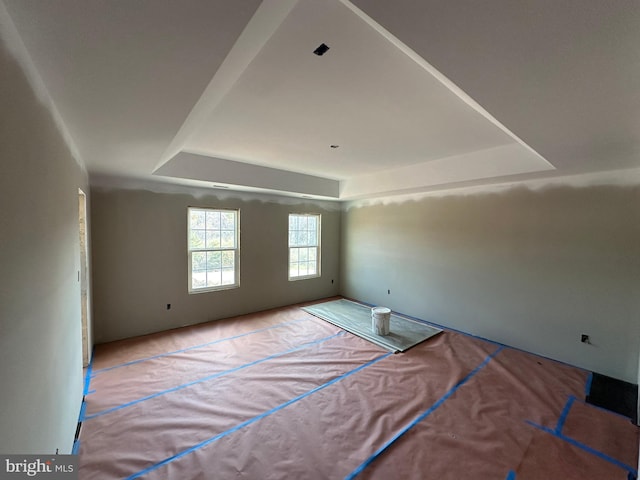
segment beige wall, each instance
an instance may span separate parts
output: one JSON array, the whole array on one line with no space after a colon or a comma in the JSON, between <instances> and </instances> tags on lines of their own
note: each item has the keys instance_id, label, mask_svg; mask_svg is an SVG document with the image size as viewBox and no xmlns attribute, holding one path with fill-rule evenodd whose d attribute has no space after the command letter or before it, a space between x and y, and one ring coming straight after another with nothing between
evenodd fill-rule
<instances>
[{"instance_id":1,"label":"beige wall","mask_svg":"<svg viewBox=\"0 0 640 480\"><path fill-rule=\"evenodd\" d=\"M640 187L555 187L533 191L520 187L497 193L485 193L430 196L415 200L353 204L343 214L342 239L341 294L367 302L387 306L401 312L505 343L634 383L638 381L638 344L640 335ZM590 334L592 345L580 343L581 333Z\"/></svg>"},{"instance_id":2,"label":"beige wall","mask_svg":"<svg viewBox=\"0 0 640 480\"><path fill-rule=\"evenodd\" d=\"M97 342L104 342L227 317L279 306L336 295L338 291L340 209L336 203L305 203L291 199L259 198L246 194L226 193L220 199L210 193L195 198L189 189L182 193L162 193L145 190L112 189L93 187L92 192L92 229L95 338ZM240 288L206 293L189 294L187 279L187 206L223 208L239 208L241 221ZM289 212L322 213L322 277L288 282L288 257L287 240L288 216ZM170 302L171 310L165 309Z\"/></svg>"},{"instance_id":3,"label":"beige wall","mask_svg":"<svg viewBox=\"0 0 640 480\"><path fill-rule=\"evenodd\" d=\"M37 98L21 67L0 43L0 162L2 169L0 176L0 384L0 452L20 454L70 453L72 446L83 391L80 304L80 287L77 276L80 265L78 210L78 187L88 191L86 175L73 158L48 109Z\"/></svg>"}]
</instances>

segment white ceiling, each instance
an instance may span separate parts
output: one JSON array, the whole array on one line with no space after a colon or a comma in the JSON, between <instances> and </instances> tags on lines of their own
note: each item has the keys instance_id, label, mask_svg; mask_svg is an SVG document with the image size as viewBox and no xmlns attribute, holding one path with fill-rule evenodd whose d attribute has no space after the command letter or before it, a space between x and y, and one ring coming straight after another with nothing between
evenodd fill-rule
<instances>
[{"instance_id":1,"label":"white ceiling","mask_svg":"<svg viewBox=\"0 0 640 480\"><path fill-rule=\"evenodd\" d=\"M637 1L565 0L421 1L347 0L194 0L117 2L113 0L4 0L8 11L93 179L104 175L290 194L345 199L503 181L640 167L640 6ZM331 48L323 57L313 55L313 50L323 42Z\"/></svg>"}]
</instances>

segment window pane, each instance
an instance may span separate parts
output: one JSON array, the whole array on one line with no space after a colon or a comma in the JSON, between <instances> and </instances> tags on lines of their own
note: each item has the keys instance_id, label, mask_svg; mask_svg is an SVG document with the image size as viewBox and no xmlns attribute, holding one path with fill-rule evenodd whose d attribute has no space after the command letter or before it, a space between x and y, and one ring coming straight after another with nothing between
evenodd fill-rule
<instances>
[{"instance_id":1,"label":"window pane","mask_svg":"<svg viewBox=\"0 0 640 480\"><path fill-rule=\"evenodd\" d=\"M313 230L308 232L308 245L312 245L314 246L318 244L317 241L317 231L315 230Z\"/></svg>"},{"instance_id":2,"label":"window pane","mask_svg":"<svg viewBox=\"0 0 640 480\"><path fill-rule=\"evenodd\" d=\"M216 251L212 251L214 252L207 252L207 262L208 268L209 270L216 269L220 269L221 267L221 260L222 252Z\"/></svg>"},{"instance_id":3,"label":"window pane","mask_svg":"<svg viewBox=\"0 0 640 480\"><path fill-rule=\"evenodd\" d=\"M224 230L235 230L235 213L233 212L223 212L220 214L221 218L220 228Z\"/></svg>"},{"instance_id":4,"label":"window pane","mask_svg":"<svg viewBox=\"0 0 640 480\"><path fill-rule=\"evenodd\" d=\"M223 285L227 285L234 284L235 282L235 276L234 269L232 268L226 268L222 270L222 277L221 284Z\"/></svg>"},{"instance_id":5,"label":"window pane","mask_svg":"<svg viewBox=\"0 0 640 480\"><path fill-rule=\"evenodd\" d=\"M211 271L216 268L220 268L220 265L218 260L217 265L216 264L216 260L214 255L213 252L205 252L206 254L206 269L207 271Z\"/></svg>"},{"instance_id":6,"label":"window pane","mask_svg":"<svg viewBox=\"0 0 640 480\"><path fill-rule=\"evenodd\" d=\"M207 272L207 285L208 287L212 287L221 285L221 271L219 270L215 270L213 271Z\"/></svg>"},{"instance_id":7,"label":"window pane","mask_svg":"<svg viewBox=\"0 0 640 480\"><path fill-rule=\"evenodd\" d=\"M290 263L293 263L298 261L298 249L296 248L290 248L290 257L289 259Z\"/></svg>"},{"instance_id":8,"label":"window pane","mask_svg":"<svg viewBox=\"0 0 640 480\"><path fill-rule=\"evenodd\" d=\"M221 264L222 268L234 268L235 264L234 259L234 251L223 251L225 252L221 252Z\"/></svg>"},{"instance_id":9,"label":"window pane","mask_svg":"<svg viewBox=\"0 0 640 480\"><path fill-rule=\"evenodd\" d=\"M206 228L210 230L216 230L220 228L220 212L214 211L207 211L206 214Z\"/></svg>"},{"instance_id":10,"label":"window pane","mask_svg":"<svg viewBox=\"0 0 640 480\"><path fill-rule=\"evenodd\" d=\"M220 237L220 233L219 231L207 230L206 233L206 248L219 248L221 243Z\"/></svg>"},{"instance_id":11,"label":"window pane","mask_svg":"<svg viewBox=\"0 0 640 480\"><path fill-rule=\"evenodd\" d=\"M205 230L191 230L189 244L189 248L194 249L199 249L205 247Z\"/></svg>"},{"instance_id":12,"label":"window pane","mask_svg":"<svg viewBox=\"0 0 640 480\"><path fill-rule=\"evenodd\" d=\"M313 231L317 231L317 225L318 217L314 217L316 216L312 217L309 217L308 220L308 230Z\"/></svg>"},{"instance_id":13,"label":"window pane","mask_svg":"<svg viewBox=\"0 0 640 480\"><path fill-rule=\"evenodd\" d=\"M206 269L206 252L192 252L192 272L205 271Z\"/></svg>"},{"instance_id":14,"label":"window pane","mask_svg":"<svg viewBox=\"0 0 640 480\"><path fill-rule=\"evenodd\" d=\"M303 262L299 263L299 276L303 276L307 275L307 262Z\"/></svg>"},{"instance_id":15,"label":"window pane","mask_svg":"<svg viewBox=\"0 0 640 480\"><path fill-rule=\"evenodd\" d=\"M307 231L306 230L304 231L300 231L300 244L305 246L309 245L309 235Z\"/></svg>"},{"instance_id":16,"label":"window pane","mask_svg":"<svg viewBox=\"0 0 640 480\"><path fill-rule=\"evenodd\" d=\"M220 237L221 239L220 246L223 248L234 248L235 246L235 233L236 232L232 231L223 230Z\"/></svg>"},{"instance_id":17,"label":"window pane","mask_svg":"<svg viewBox=\"0 0 640 480\"><path fill-rule=\"evenodd\" d=\"M308 265L308 275L313 275L317 274L317 266L316 262L309 262Z\"/></svg>"},{"instance_id":18,"label":"window pane","mask_svg":"<svg viewBox=\"0 0 640 480\"><path fill-rule=\"evenodd\" d=\"M201 210L190 209L190 229L205 229L205 212Z\"/></svg>"},{"instance_id":19,"label":"window pane","mask_svg":"<svg viewBox=\"0 0 640 480\"><path fill-rule=\"evenodd\" d=\"M206 272L193 272L192 275L192 289L201 288L205 287L206 285Z\"/></svg>"}]
</instances>

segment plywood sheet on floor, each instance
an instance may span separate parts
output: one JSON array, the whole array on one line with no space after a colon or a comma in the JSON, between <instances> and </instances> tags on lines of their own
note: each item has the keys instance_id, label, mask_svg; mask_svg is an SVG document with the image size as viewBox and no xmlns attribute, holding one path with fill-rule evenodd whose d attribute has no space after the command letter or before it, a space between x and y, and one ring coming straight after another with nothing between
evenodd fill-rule
<instances>
[{"instance_id":1,"label":"plywood sheet on floor","mask_svg":"<svg viewBox=\"0 0 640 480\"><path fill-rule=\"evenodd\" d=\"M377 335L372 328L372 308L356 302L343 299L339 299L309 306L302 309L349 332L374 343L394 353L403 352L416 345L440 333L441 329L391 312L389 321L390 327L389 333L385 335Z\"/></svg>"}]
</instances>

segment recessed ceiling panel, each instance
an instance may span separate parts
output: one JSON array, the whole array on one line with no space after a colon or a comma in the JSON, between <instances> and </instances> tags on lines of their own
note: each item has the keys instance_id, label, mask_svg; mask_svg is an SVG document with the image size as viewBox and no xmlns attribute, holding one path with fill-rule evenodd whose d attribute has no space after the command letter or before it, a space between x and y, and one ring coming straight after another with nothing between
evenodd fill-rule
<instances>
[{"instance_id":1,"label":"recessed ceiling panel","mask_svg":"<svg viewBox=\"0 0 640 480\"><path fill-rule=\"evenodd\" d=\"M410 165L516 143L510 135L493 124L351 10L337 0L318 1L301 0L198 130L185 144L184 151L339 179ZM320 56L313 52L323 43L330 48Z\"/></svg>"}]
</instances>

